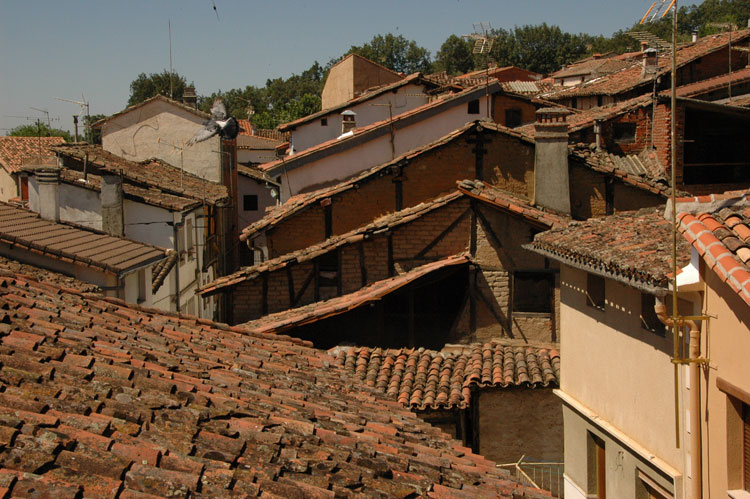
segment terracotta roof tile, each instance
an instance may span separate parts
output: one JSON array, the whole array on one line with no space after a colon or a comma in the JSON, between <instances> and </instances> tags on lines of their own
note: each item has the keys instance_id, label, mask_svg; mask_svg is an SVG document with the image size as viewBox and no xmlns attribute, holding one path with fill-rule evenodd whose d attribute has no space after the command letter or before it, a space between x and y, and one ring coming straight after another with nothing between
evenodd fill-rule
<instances>
[{"instance_id":1,"label":"terracotta roof tile","mask_svg":"<svg viewBox=\"0 0 750 499\"><path fill-rule=\"evenodd\" d=\"M73 144L57 146L53 150L65 159L72 160L74 164L69 166L70 170L74 165L76 170L82 170L83 160L87 158L89 171L96 173L104 172L122 174L127 181L137 187L149 189L157 189L164 194L213 204L228 198L228 190L220 184L204 180L199 177L158 159L153 159L141 162L135 162L127 160L108 152L97 146Z\"/></svg>"},{"instance_id":2,"label":"terracotta roof tile","mask_svg":"<svg viewBox=\"0 0 750 499\"><path fill-rule=\"evenodd\" d=\"M668 287L668 275L672 273L671 258L672 252L670 222L664 218L664 208L648 208L633 212L624 212L602 218L572 223L566 228L550 230L536 235L533 242L525 246L531 250L567 264L605 275L628 284L655 289ZM688 264L690 257L689 246L681 241L678 248L678 268Z\"/></svg>"},{"instance_id":3,"label":"terracotta roof tile","mask_svg":"<svg viewBox=\"0 0 750 499\"><path fill-rule=\"evenodd\" d=\"M4 317L3 341L13 334L30 334L41 321L52 326L31 343L0 343L0 438L5 440L0 448L0 487L9 496L41 495L60 497L105 497L242 496L327 497L354 493L377 496L459 494L490 497L533 496L537 493L518 484L484 458L475 455L392 400L337 367L332 357L292 338L254 334L242 328L127 305L119 300L84 295L30 279L7 275L0 277L0 304ZM75 313L75 321L63 314Z\"/></svg>"},{"instance_id":4,"label":"terracotta roof tile","mask_svg":"<svg viewBox=\"0 0 750 499\"><path fill-rule=\"evenodd\" d=\"M623 93L644 85L651 85L652 77L641 78L642 62L634 61L631 65L621 70L589 81L577 86L554 91L544 95L546 99L555 100L590 95L614 95ZM729 33L723 33L704 37L695 42L678 47L677 54L677 64L678 68L720 49L727 46L730 35L733 43L737 43L746 38L750 35L750 30L742 30ZM662 52L658 57L659 70L653 77L658 78L671 72L671 54Z\"/></svg>"},{"instance_id":5,"label":"terracotta roof tile","mask_svg":"<svg viewBox=\"0 0 750 499\"><path fill-rule=\"evenodd\" d=\"M0 241L12 246L53 259L98 268L110 273L121 274L142 266L164 259L166 255L166 250L150 245L61 222L54 222L42 219L39 215L31 211L0 202Z\"/></svg>"},{"instance_id":6,"label":"terracotta roof tile","mask_svg":"<svg viewBox=\"0 0 750 499\"><path fill-rule=\"evenodd\" d=\"M342 367L353 376L379 392L396 398L402 405L418 410L452 408L465 408L469 406L471 388L542 387L559 387L559 352L554 349L517 345L494 341L489 343L450 347L441 351L434 351L421 348L386 349L366 347L336 347L328 351L336 358L335 364Z\"/></svg>"},{"instance_id":7,"label":"terracotta roof tile","mask_svg":"<svg viewBox=\"0 0 750 499\"><path fill-rule=\"evenodd\" d=\"M11 173L18 171L27 159L33 158L50 156L54 154L49 147L65 143L65 141L62 137L24 137L0 136L0 165Z\"/></svg>"},{"instance_id":8,"label":"terracotta roof tile","mask_svg":"<svg viewBox=\"0 0 750 499\"><path fill-rule=\"evenodd\" d=\"M708 266L750 306L750 208L750 194L746 191L736 191L716 195L677 199L679 227L685 238L700 255Z\"/></svg>"}]
</instances>

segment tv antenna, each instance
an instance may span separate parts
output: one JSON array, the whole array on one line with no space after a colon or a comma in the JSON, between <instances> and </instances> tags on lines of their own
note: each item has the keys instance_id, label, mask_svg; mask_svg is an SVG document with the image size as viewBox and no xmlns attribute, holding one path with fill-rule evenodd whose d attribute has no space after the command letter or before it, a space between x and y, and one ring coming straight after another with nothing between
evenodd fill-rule
<instances>
[{"instance_id":1,"label":"tv antenna","mask_svg":"<svg viewBox=\"0 0 750 499\"><path fill-rule=\"evenodd\" d=\"M653 22L658 19L664 18L674 5L676 0L655 0L639 22L638 24L643 24Z\"/></svg>"},{"instance_id":2,"label":"tv antenna","mask_svg":"<svg viewBox=\"0 0 750 499\"><path fill-rule=\"evenodd\" d=\"M479 22L481 23L473 23L474 33L467 35L463 35L464 39L474 41L473 53L482 55L490 53L494 42L494 38L491 34L492 28L490 23Z\"/></svg>"},{"instance_id":3,"label":"tv antenna","mask_svg":"<svg viewBox=\"0 0 750 499\"><path fill-rule=\"evenodd\" d=\"M78 116L85 116L85 129L86 141L89 142L90 130L90 123L89 102L87 102L82 92L82 97L81 101L77 101L63 98L55 97L55 99L65 102L73 103L80 106L80 112L78 115L74 115L74 124L77 131Z\"/></svg>"},{"instance_id":4,"label":"tv antenna","mask_svg":"<svg viewBox=\"0 0 750 499\"><path fill-rule=\"evenodd\" d=\"M30 109L37 111L46 115L46 120L48 128L51 128L51 121L59 121L60 117L50 117L49 111L46 109L42 109L30 106Z\"/></svg>"}]
</instances>

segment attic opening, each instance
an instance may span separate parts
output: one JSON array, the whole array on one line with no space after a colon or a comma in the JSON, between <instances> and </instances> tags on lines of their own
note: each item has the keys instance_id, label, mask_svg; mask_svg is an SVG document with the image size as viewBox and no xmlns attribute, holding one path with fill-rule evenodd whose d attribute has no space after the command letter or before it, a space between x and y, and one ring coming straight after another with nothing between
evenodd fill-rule
<instances>
[{"instance_id":1,"label":"attic opening","mask_svg":"<svg viewBox=\"0 0 750 499\"><path fill-rule=\"evenodd\" d=\"M468 283L468 266L462 265L434 271L390 293L378 300L367 303L345 313L298 327L293 330L294 336L311 341L316 348L328 349L341 344L388 348L399 348L417 346L438 350L451 340L449 333L459 314Z\"/></svg>"},{"instance_id":2,"label":"attic opening","mask_svg":"<svg viewBox=\"0 0 750 499\"><path fill-rule=\"evenodd\" d=\"M683 182L685 185L708 184L750 183L750 143L746 140L745 131L750 124L750 117L732 115L687 107L685 118Z\"/></svg>"}]
</instances>

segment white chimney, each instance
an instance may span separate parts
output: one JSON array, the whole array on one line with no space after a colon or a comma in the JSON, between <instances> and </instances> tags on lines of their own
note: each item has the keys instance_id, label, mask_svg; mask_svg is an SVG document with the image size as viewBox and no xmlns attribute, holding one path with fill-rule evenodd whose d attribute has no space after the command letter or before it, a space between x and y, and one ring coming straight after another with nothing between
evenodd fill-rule
<instances>
[{"instance_id":1,"label":"white chimney","mask_svg":"<svg viewBox=\"0 0 750 499\"><path fill-rule=\"evenodd\" d=\"M120 237L124 237L123 204L122 177L116 174L104 173L101 177L101 191L100 196L101 204L102 230L108 234Z\"/></svg>"},{"instance_id":2,"label":"white chimney","mask_svg":"<svg viewBox=\"0 0 750 499\"><path fill-rule=\"evenodd\" d=\"M44 219L56 222L60 222L59 197L60 171L59 167L43 166L34 170L34 174L38 185L39 209L40 216Z\"/></svg>"},{"instance_id":3,"label":"white chimney","mask_svg":"<svg viewBox=\"0 0 750 499\"><path fill-rule=\"evenodd\" d=\"M339 114L342 116L342 122L341 133L344 134L356 128L356 113L350 110L346 110Z\"/></svg>"}]
</instances>

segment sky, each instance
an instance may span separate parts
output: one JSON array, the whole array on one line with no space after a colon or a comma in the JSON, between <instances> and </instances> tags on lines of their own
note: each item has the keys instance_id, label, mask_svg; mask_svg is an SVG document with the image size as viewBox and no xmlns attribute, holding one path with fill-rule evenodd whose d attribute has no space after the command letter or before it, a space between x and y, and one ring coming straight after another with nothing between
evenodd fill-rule
<instances>
[{"instance_id":1,"label":"sky","mask_svg":"<svg viewBox=\"0 0 750 499\"><path fill-rule=\"evenodd\" d=\"M0 136L12 128L46 116L33 108L49 111L52 127L72 130L72 115L80 112L79 106L57 98L90 102L90 114L110 114L124 109L129 95L129 84L141 73L154 73L170 68L169 25L171 29L172 68L195 85L199 95L251 85L264 86L267 79L299 74L317 61L323 64L347 51L353 45L361 45L379 34L393 33L416 41L434 56L448 36L474 32L473 25L484 21L497 29L545 22L560 26L563 31L609 35L638 21L651 4L651 0L324 0L65 0L0 0Z\"/></svg>"}]
</instances>

